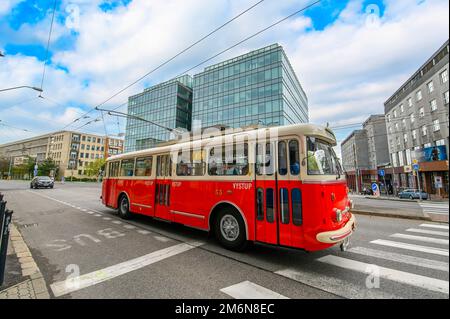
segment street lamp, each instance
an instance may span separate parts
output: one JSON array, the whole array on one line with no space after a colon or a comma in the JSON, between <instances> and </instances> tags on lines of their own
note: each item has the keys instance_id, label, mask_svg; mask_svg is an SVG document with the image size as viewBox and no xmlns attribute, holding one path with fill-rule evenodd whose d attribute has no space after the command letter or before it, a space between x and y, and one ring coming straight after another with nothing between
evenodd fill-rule
<instances>
[{"instance_id":1,"label":"street lamp","mask_svg":"<svg viewBox=\"0 0 450 319\"><path fill-rule=\"evenodd\" d=\"M2 89L0 89L0 92L12 90L16 89L25 88L29 88L36 91L40 92L44 92L43 91L41 88L28 86L17 86L19 87L14 87Z\"/></svg>"}]
</instances>

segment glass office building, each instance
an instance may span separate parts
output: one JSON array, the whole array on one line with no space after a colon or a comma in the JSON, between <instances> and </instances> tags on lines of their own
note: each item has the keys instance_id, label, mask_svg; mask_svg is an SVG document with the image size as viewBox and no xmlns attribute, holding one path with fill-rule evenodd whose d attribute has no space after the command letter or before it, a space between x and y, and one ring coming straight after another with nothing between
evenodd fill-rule
<instances>
[{"instance_id":1,"label":"glass office building","mask_svg":"<svg viewBox=\"0 0 450 319\"><path fill-rule=\"evenodd\" d=\"M203 72L195 75L193 89L194 93L192 119L201 121L201 126L206 127L221 124L233 127L240 127L258 124L268 126L308 122L308 103L306 95L299 82L281 46L274 44L205 68Z\"/></svg>"},{"instance_id":2,"label":"glass office building","mask_svg":"<svg viewBox=\"0 0 450 319\"><path fill-rule=\"evenodd\" d=\"M149 120L163 126L171 128L179 128L191 130L192 100L192 76L185 75L178 78L173 79L145 89L142 93L129 97L128 104L128 114L134 115L144 119ZM125 137L125 152L140 150L152 147L159 143L170 139L170 131L162 127L137 119L128 118L127 121Z\"/></svg>"}]
</instances>

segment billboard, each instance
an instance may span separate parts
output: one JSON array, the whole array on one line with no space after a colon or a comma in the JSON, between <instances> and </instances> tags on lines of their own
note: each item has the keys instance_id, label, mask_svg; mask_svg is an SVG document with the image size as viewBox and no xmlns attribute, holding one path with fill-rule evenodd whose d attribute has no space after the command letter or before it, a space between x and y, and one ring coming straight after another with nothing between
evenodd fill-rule
<instances>
[{"instance_id":1,"label":"billboard","mask_svg":"<svg viewBox=\"0 0 450 319\"><path fill-rule=\"evenodd\" d=\"M439 146L435 146L423 148L414 151L413 158L417 160L419 161L417 162L425 162L440 161L447 160L446 146L445 145L441 145Z\"/></svg>"}]
</instances>

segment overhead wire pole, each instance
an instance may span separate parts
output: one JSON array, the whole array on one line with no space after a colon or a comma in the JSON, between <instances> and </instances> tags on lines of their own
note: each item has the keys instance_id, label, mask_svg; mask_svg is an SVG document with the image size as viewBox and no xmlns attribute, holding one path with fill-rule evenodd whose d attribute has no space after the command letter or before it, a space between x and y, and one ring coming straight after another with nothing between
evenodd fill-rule
<instances>
[{"instance_id":1,"label":"overhead wire pole","mask_svg":"<svg viewBox=\"0 0 450 319\"><path fill-rule=\"evenodd\" d=\"M238 14L218 27L199 39L167 60L157 66L131 83L109 97L102 102L98 104L82 115L87 115L96 109L96 107L100 107L115 97L122 93L148 76L173 60L190 49L206 39L232 22L240 17L260 4L266 0L260 0L248 8ZM75 120L74 121L65 126L64 128L72 124Z\"/></svg>"},{"instance_id":2,"label":"overhead wire pole","mask_svg":"<svg viewBox=\"0 0 450 319\"><path fill-rule=\"evenodd\" d=\"M283 22L304 11L323 1L322 0L318 0L304 7L277 21L253 34L249 36L229 47L217 53L212 56L179 74L178 77L198 67L211 60L243 43L255 37L273 27ZM111 110L103 109L106 111L113 111L117 109L128 102L126 102ZM94 109L100 110L97 105Z\"/></svg>"},{"instance_id":3,"label":"overhead wire pole","mask_svg":"<svg viewBox=\"0 0 450 319\"><path fill-rule=\"evenodd\" d=\"M53 29L54 19L56 10L57 0L54 0L54 3L52 17L51 22L48 39L47 41L46 54L44 62L43 71L40 87L42 93L43 90L43 85L45 76L47 61L48 61L49 49L52 31Z\"/></svg>"}]
</instances>

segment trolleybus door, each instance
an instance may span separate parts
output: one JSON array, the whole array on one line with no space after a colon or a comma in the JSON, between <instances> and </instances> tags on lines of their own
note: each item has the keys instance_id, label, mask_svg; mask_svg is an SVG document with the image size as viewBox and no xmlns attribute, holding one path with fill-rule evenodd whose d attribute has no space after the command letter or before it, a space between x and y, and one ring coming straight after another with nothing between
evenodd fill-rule
<instances>
[{"instance_id":1,"label":"trolleybus door","mask_svg":"<svg viewBox=\"0 0 450 319\"><path fill-rule=\"evenodd\" d=\"M255 228L256 238L257 241L273 244L278 244L277 203L277 198L276 171L275 158L276 160L275 145L272 141L267 143L257 143L256 148L256 167L255 178L256 200Z\"/></svg>"},{"instance_id":2,"label":"trolleybus door","mask_svg":"<svg viewBox=\"0 0 450 319\"><path fill-rule=\"evenodd\" d=\"M163 155L157 155L156 165L155 192L155 217L167 220L171 220L172 218L170 211L170 199L171 173L172 167L170 154Z\"/></svg>"}]
</instances>

